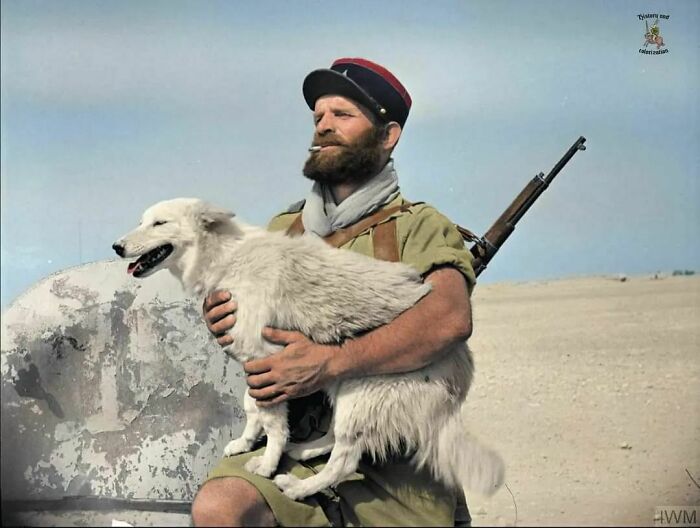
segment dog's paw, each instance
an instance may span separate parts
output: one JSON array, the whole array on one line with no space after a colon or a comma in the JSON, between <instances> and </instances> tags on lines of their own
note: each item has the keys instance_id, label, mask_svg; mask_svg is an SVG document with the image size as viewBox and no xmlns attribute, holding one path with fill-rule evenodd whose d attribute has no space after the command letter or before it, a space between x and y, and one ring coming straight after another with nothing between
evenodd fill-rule
<instances>
[{"instance_id":1,"label":"dog's paw","mask_svg":"<svg viewBox=\"0 0 700 528\"><path fill-rule=\"evenodd\" d=\"M224 451L225 456L231 456L242 453L250 451L252 446L251 442L249 442L242 438L238 438L228 443L225 448Z\"/></svg>"},{"instance_id":2,"label":"dog's paw","mask_svg":"<svg viewBox=\"0 0 700 528\"><path fill-rule=\"evenodd\" d=\"M275 471L276 467L265 463L263 456L258 456L250 459L244 466L245 469L250 472L266 478L269 478Z\"/></svg>"},{"instance_id":3,"label":"dog's paw","mask_svg":"<svg viewBox=\"0 0 700 528\"><path fill-rule=\"evenodd\" d=\"M274 477L274 482L284 494L284 495L293 500L299 500L304 498L310 494L306 492L304 481L290 474L281 474Z\"/></svg>"}]
</instances>

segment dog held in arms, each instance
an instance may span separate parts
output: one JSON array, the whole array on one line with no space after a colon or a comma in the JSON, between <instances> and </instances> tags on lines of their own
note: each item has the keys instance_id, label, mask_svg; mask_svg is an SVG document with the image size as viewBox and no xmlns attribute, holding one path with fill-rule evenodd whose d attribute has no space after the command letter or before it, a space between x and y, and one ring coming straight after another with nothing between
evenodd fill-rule
<instances>
[{"instance_id":1,"label":"dog held in arms","mask_svg":"<svg viewBox=\"0 0 700 528\"><path fill-rule=\"evenodd\" d=\"M226 349L239 362L266 357L282 349L261 336L264 325L301 332L318 343L333 344L389 322L431 291L415 270L408 265L377 260L350 251L333 248L315 236L305 235L295 238L238 223L229 212L197 199L181 198L157 203L144 213L140 226L112 245L120 257L137 260L128 265L128 272L141 279L161 269L169 269L188 291L201 297L216 289L229 290L238 304L236 325L231 331L235 342ZM490 496L503 483L504 467L500 456L468 435L462 413L473 370L471 354L464 342L445 352L439 360L419 370L400 374L371 376L334 383L324 389L333 407L333 421L328 435L306 444L288 444L287 403L260 409L246 392L243 405L248 419L242 435L225 446L227 456L249 451L263 431L268 436L264 455L250 459L245 469L268 478L275 472L283 451L299 461L330 452L330 459L322 471L304 480L288 474L277 475L273 480L288 497L299 500L342 481L355 471L364 452L381 462L392 452L410 453L417 467L429 466L434 477L452 488L465 487Z\"/></svg>"}]
</instances>

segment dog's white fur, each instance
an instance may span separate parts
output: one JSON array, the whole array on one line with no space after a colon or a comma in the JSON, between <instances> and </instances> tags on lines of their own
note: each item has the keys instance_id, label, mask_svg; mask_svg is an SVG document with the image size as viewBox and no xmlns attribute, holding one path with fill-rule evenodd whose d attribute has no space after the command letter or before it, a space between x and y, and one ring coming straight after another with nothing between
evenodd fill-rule
<instances>
[{"instance_id":1,"label":"dog's white fur","mask_svg":"<svg viewBox=\"0 0 700 528\"><path fill-rule=\"evenodd\" d=\"M400 263L389 263L331 247L317 237L306 235L294 238L233 222L233 214L198 200L182 198L159 203L145 211L140 226L116 243L124 247L124 258L138 257L167 242L175 247L171 255L146 275L167 267L187 289L200 296L217 289L229 290L238 304L237 321L231 332L235 342L227 351L240 362L271 355L282 348L263 339L260 331L267 326L300 331L318 343L335 343L391 321L426 295L430 288L413 268ZM258 408L246 392L244 400L247 421L243 434L225 447L226 456L249 451L263 430L268 438L264 455L250 460L245 469L269 478L275 471L283 451L300 460L331 452L329 461L321 472L303 481L285 473L273 479L288 497L298 500L342 481L355 471L364 452L381 461L392 452L410 452L417 467L428 466L435 478L452 487L463 486L489 495L503 483L504 470L501 457L469 436L462 413L473 370L471 354L465 343L459 343L432 364L417 371L393 375L371 376L334 383L325 390L335 410L331 432L318 440L300 445L288 444L287 404L268 409Z\"/></svg>"}]
</instances>

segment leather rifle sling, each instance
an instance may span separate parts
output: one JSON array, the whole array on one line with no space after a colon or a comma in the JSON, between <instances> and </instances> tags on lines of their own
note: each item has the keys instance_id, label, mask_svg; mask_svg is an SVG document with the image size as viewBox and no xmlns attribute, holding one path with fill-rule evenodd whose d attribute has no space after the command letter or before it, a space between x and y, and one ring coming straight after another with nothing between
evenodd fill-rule
<instances>
[{"instance_id":1,"label":"leather rifle sling","mask_svg":"<svg viewBox=\"0 0 700 528\"><path fill-rule=\"evenodd\" d=\"M304 233L304 226L302 220L302 215L300 212L293 222L286 231L286 235L294 237L295 236L299 236Z\"/></svg>"},{"instance_id":2,"label":"leather rifle sling","mask_svg":"<svg viewBox=\"0 0 700 528\"><path fill-rule=\"evenodd\" d=\"M374 257L382 260L399 262L399 255L395 219L391 219L383 223L391 215L399 211L406 211L412 204L407 202L402 205L380 210L373 214L346 228L342 228L323 238L331 246L340 247L363 232L374 227L373 242ZM286 234L290 236L298 236L305 232L301 214L300 213L287 230Z\"/></svg>"},{"instance_id":3,"label":"leather rifle sling","mask_svg":"<svg viewBox=\"0 0 700 528\"><path fill-rule=\"evenodd\" d=\"M374 258L391 262L399 262L399 252L395 219L391 219L383 223L376 225L373 232L373 254Z\"/></svg>"}]
</instances>

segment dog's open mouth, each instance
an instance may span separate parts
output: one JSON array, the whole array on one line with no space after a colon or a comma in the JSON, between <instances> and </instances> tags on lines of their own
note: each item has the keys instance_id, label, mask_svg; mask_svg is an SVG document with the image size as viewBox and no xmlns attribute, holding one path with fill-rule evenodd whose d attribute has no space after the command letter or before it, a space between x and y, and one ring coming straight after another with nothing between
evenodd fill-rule
<instances>
[{"instance_id":1,"label":"dog's open mouth","mask_svg":"<svg viewBox=\"0 0 700 528\"><path fill-rule=\"evenodd\" d=\"M141 256L138 260L129 264L128 267L127 272L135 277L143 276L144 274L165 260L172 252L174 248L171 244L165 244L154 249Z\"/></svg>"}]
</instances>

